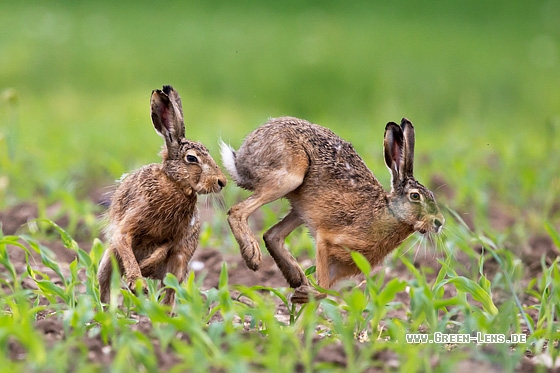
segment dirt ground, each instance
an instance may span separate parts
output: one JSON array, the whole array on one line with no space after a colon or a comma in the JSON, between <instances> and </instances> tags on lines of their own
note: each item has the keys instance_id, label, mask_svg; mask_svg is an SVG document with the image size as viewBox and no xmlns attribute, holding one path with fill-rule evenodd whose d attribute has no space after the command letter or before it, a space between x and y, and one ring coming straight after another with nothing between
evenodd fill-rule
<instances>
[{"instance_id":1,"label":"dirt ground","mask_svg":"<svg viewBox=\"0 0 560 373\"><path fill-rule=\"evenodd\" d=\"M213 248L202 247L198 249L191 263L192 268L196 268L197 276L203 276L203 289L217 287L222 264L225 260L228 266L229 283L251 286L256 285L275 287L287 287L287 284L273 260L268 254L263 257L263 263L259 271L254 272L246 267L240 255L235 253L225 254ZM548 236L537 236L530 239L527 247L523 248L523 260L526 265L526 278L538 276L541 255L545 254L550 261L560 254ZM0 221L4 235L9 235L26 232L25 223L37 216L37 208L33 204L25 203L0 212ZM53 318L46 318L36 321L36 328L44 333L47 341L53 343L64 338L64 330L61 322ZM331 344L319 351L317 361L331 362L342 367L346 366L346 357L341 345ZM85 342L89 348L89 356L92 360L109 364L115 353L107 352L108 347L103 344L100 338L96 337ZM498 372L501 368L471 358L461 363L458 371L470 372L476 369L487 372ZM54 242L47 245L56 255L60 263L68 264L75 259L74 253L66 248L59 242ZM414 265L434 268L434 277L439 269L436 254L419 254ZM25 271L25 257L20 248L8 247L10 258L19 273ZM162 372L176 363L173 353L161 350L154 341ZM492 223L499 227L506 227L512 224L510 216L497 210L490 215ZM412 277L403 264L394 267L387 275L389 279L394 277L405 278ZM532 355L528 354L517 369L520 372L530 372L536 370ZM376 357L386 362L385 367L398 366L397 357L389 352ZM144 317L138 317L138 323L132 327L149 332L152 326L150 320ZM289 318L287 308L277 300L277 316L279 320L287 322ZM25 355L19 346L12 344L9 353L12 359L17 359ZM497 269L497 262L487 261L487 271L491 276ZM36 265L38 269L48 274L53 273L37 260ZM298 258L303 268L313 264L310 260ZM23 285L31 288L37 287L29 278ZM526 305L536 302L527 296L522 300ZM91 246L90 242L81 242L76 238L83 249ZM354 284L360 284L360 277L354 279ZM58 222L64 227L64 219ZM0 268L1 274L5 268Z\"/></svg>"}]
</instances>

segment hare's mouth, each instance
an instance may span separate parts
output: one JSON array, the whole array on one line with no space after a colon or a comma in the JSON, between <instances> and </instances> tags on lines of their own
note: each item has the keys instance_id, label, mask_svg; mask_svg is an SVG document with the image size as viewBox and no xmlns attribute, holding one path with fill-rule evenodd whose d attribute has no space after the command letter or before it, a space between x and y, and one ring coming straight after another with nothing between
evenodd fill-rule
<instances>
[{"instance_id":1,"label":"hare's mouth","mask_svg":"<svg viewBox=\"0 0 560 373\"><path fill-rule=\"evenodd\" d=\"M217 179L209 183L208 182L204 183L200 183L195 186L194 188L197 194L203 194L220 193L227 183L226 179L217 178Z\"/></svg>"},{"instance_id":2,"label":"hare's mouth","mask_svg":"<svg viewBox=\"0 0 560 373\"><path fill-rule=\"evenodd\" d=\"M416 231L422 234L433 233L439 234L441 231L443 226L443 222L442 222L438 219L434 219L434 221L430 223L422 221L416 223L414 227L415 231Z\"/></svg>"},{"instance_id":3,"label":"hare's mouth","mask_svg":"<svg viewBox=\"0 0 560 373\"><path fill-rule=\"evenodd\" d=\"M424 234L428 233L429 229L428 228L428 224L425 223L427 222L421 221L417 221L414 225L414 230L422 234Z\"/></svg>"},{"instance_id":4,"label":"hare's mouth","mask_svg":"<svg viewBox=\"0 0 560 373\"><path fill-rule=\"evenodd\" d=\"M222 188L217 186L214 186L210 187L206 187L198 188L196 191L196 193L202 195L207 194L220 193Z\"/></svg>"}]
</instances>

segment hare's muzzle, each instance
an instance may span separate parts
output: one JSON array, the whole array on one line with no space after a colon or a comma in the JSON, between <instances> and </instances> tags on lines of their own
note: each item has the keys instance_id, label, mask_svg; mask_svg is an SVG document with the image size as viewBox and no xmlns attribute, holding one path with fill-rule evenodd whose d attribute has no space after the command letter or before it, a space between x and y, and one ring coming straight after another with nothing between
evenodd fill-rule
<instances>
[{"instance_id":1,"label":"hare's muzzle","mask_svg":"<svg viewBox=\"0 0 560 373\"><path fill-rule=\"evenodd\" d=\"M434 218L433 223L433 227L434 232L439 234L442 231L445 220L443 217L443 216L439 217Z\"/></svg>"},{"instance_id":2,"label":"hare's muzzle","mask_svg":"<svg viewBox=\"0 0 560 373\"><path fill-rule=\"evenodd\" d=\"M442 230L445 222L445 218L440 214L434 216L426 216L421 220L417 221L414 225L414 230L422 234L430 233L434 233L439 234Z\"/></svg>"},{"instance_id":3,"label":"hare's muzzle","mask_svg":"<svg viewBox=\"0 0 560 373\"><path fill-rule=\"evenodd\" d=\"M217 192L221 191L227 184L227 178L223 175L217 178Z\"/></svg>"},{"instance_id":4,"label":"hare's muzzle","mask_svg":"<svg viewBox=\"0 0 560 373\"><path fill-rule=\"evenodd\" d=\"M223 174L219 174L214 176L212 181L210 182L212 183L209 187L208 193L219 193L227 184L227 179Z\"/></svg>"},{"instance_id":5,"label":"hare's muzzle","mask_svg":"<svg viewBox=\"0 0 560 373\"><path fill-rule=\"evenodd\" d=\"M438 212L438 214L434 216L431 220L431 224L430 225L429 230L437 234L438 234L442 231L444 223L445 223L445 219L442 214Z\"/></svg>"},{"instance_id":6,"label":"hare's muzzle","mask_svg":"<svg viewBox=\"0 0 560 373\"><path fill-rule=\"evenodd\" d=\"M227 180L224 175L213 175L208 177L207 177L193 187L197 194L203 194L218 193L227 185Z\"/></svg>"}]
</instances>

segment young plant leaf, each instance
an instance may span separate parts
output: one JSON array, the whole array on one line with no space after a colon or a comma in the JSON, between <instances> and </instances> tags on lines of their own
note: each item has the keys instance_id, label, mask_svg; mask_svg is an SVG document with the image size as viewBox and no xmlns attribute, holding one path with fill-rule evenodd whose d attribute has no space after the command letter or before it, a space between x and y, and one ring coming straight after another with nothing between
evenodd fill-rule
<instances>
[{"instance_id":1,"label":"young plant leaf","mask_svg":"<svg viewBox=\"0 0 560 373\"><path fill-rule=\"evenodd\" d=\"M369 262L362 254L355 251L351 251L351 256L357 266L360 270L365 276L369 276L371 272L371 266Z\"/></svg>"},{"instance_id":2,"label":"young plant leaf","mask_svg":"<svg viewBox=\"0 0 560 373\"><path fill-rule=\"evenodd\" d=\"M451 279L448 282L454 284L459 291L467 292L471 294L473 298L482 304L484 310L493 316L497 315L498 311L492 300L490 295L477 283L465 277L461 276L456 277Z\"/></svg>"}]
</instances>

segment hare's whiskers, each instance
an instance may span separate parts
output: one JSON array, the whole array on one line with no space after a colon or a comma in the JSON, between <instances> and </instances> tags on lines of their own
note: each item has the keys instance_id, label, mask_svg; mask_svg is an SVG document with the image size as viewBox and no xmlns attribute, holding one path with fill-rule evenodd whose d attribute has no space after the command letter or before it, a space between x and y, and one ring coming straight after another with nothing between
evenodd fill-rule
<instances>
[{"instance_id":1,"label":"hare's whiskers","mask_svg":"<svg viewBox=\"0 0 560 373\"><path fill-rule=\"evenodd\" d=\"M218 210L224 212L228 209L227 208L224 197L222 193L213 193L215 194L211 194L211 199L212 205L215 210Z\"/></svg>"},{"instance_id":2,"label":"hare's whiskers","mask_svg":"<svg viewBox=\"0 0 560 373\"><path fill-rule=\"evenodd\" d=\"M416 248L413 260L416 261L417 257L422 245L422 243L424 240L424 236L419 236L416 242Z\"/></svg>"},{"instance_id":3,"label":"hare's whiskers","mask_svg":"<svg viewBox=\"0 0 560 373\"><path fill-rule=\"evenodd\" d=\"M422 239L422 236L420 235L416 235L416 238L409 246L401 255L402 256L406 255L411 248L417 245L420 240Z\"/></svg>"}]
</instances>

